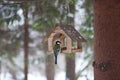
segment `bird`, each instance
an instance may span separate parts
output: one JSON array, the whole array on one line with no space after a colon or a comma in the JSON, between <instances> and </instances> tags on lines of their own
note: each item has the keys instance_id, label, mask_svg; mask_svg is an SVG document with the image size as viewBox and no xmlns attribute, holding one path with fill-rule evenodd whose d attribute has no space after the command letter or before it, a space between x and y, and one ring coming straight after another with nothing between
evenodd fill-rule
<instances>
[{"instance_id":1,"label":"bird","mask_svg":"<svg viewBox=\"0 0 120 80\"><path fill-rule=\"evenodd\" d=\"M60 51L61 50L60 47L61 42L60 41L56 41L54 47L53 48L55 60L55 64L57 64L57 58L58 54Z\"/></svg>"}]
</instances>

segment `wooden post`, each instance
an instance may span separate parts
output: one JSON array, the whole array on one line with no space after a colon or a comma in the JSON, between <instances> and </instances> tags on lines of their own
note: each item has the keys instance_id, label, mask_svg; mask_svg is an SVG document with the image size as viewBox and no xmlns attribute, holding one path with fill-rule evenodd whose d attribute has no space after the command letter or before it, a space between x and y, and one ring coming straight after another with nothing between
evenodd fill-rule
<instances>
[{"instance_id":1,"label":"wooden post","mask_svg":"<svg viewBox=\"0 0 120 80\"><path fill-rule=\"evenodd\" d=\"M53 52L53 43L52 45L53 38L51 37L49 38L48 39L48 50L49 52Z\"/></svg>"},{"instance_id":2,"label":"wooden post","mask_svg":"<svg viewBox=\"0 0 120 80\"><path fill-rule=\"evenodd\" d=\"M77 47L80 51L81 53L82 51L82 45L81 41L77 41Z\"/></svg>"},{"instance_id":3,"label":"wooden post","mask_svg":"<svg viewBox=\"0 0 120 80\"><path fill-rule=\"evenodd\" d=\"M70 53L71 53L72 47L72 42L71 38L67 37L66 39L67 39L66 43L67 41L67 52Z\"/></svg>"}]
</instances>

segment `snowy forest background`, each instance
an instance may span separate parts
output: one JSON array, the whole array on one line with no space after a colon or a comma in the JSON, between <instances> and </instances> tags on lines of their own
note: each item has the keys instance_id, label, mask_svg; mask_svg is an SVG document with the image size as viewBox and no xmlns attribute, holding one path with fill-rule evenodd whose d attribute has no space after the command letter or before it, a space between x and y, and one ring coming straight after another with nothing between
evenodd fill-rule
<instances>
[{"instance_id":1,"label":"snowy forest background","mask_svg":"<svg viewBox=\"0 0 120 80\"><path fill-rule=\"evenodd\" d=\"M25 80L25 78L24 78L26 74L25 70L25 66L26 62L25 61L27 57L28 61L28 64L27 62L28 68L28 80L71 80L72 77L76 80L93 80L93 69L91 63L92 65L93 59L93 13L92 0L50 0L52 1L44 0L36 0L32 1L22 0L0 0L0 80ZM49 54L46 49L46 46L42 41L44 37L49 31L56 23L64 24L68 24L75 25L75 28L84 36L87 41L87 42L82 44L83 46L83 52L74 53L68 54L61 53L58 57L58 64L56 65L55 66L54 61L53 54ZM27 40L28 45L27 47L25 42L26 42L24 38L25 34L25 27L27 24L28 28L28 42ZM28 49L28 52L26 52L26 49ZM76 66L71 66L74 65ZM71 73L72 75L69 74Z\"/></svg>"}]
</instances>

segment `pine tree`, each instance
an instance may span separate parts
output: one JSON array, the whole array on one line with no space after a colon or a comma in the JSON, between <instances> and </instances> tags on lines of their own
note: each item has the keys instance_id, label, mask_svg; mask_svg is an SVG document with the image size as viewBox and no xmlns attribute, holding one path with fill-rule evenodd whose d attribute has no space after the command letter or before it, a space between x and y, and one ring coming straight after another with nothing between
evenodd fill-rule
<instances>
[{"instance_id":1,"label":"pine tree","mask_svg":"<svg viewBox=\"0 0 120 80\"><path fill-rule=\"evenodd\" d=\"M94 64L93 62L94 70L95 80L120 80L120 50L119 51L120 45L120 0L94 0L94 50Z\"/></svg>"}]
</instances>

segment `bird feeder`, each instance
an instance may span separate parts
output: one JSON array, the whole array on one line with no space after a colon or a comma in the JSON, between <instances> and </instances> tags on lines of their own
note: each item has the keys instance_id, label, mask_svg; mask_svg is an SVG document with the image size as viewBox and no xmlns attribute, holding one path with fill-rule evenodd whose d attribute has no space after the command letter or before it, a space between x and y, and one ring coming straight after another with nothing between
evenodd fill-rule
<instances>
[{"instance_id":1,"label":"bird feeder","mask_svg":"<svg viewBox=\"0 0 120 80\"><path fill-rule=\"evenodd\" d=\"M61 52L64 53L68 53L81 52L82 50L82 44L80 43L85 42L86 42L86 41L78 31L71 25L64 25L56 24L50 31L46 37L45 37L43 41L48 43L48 51L51 53L53 53L53 48L55 41L59 40L61 43Z\"/></svg>"}]
</instances>

